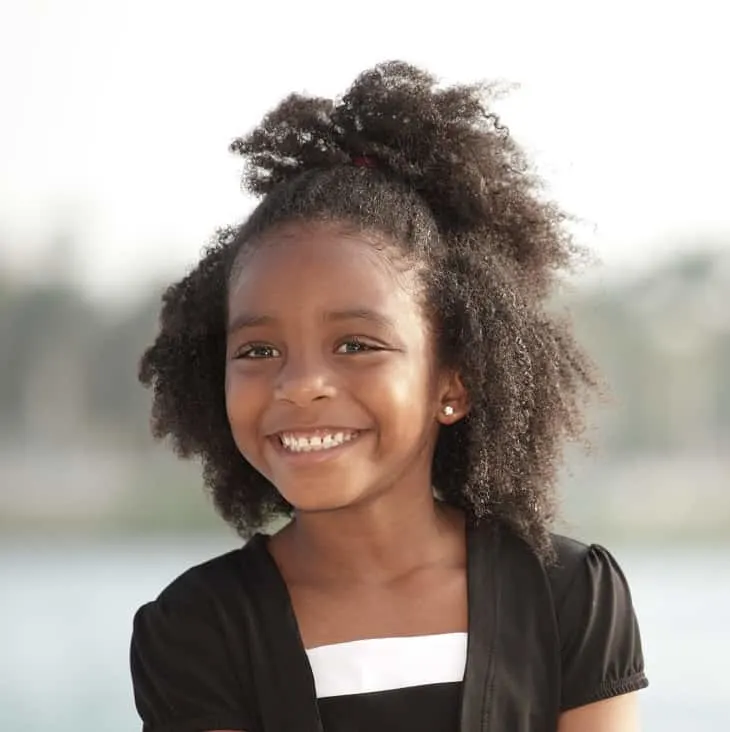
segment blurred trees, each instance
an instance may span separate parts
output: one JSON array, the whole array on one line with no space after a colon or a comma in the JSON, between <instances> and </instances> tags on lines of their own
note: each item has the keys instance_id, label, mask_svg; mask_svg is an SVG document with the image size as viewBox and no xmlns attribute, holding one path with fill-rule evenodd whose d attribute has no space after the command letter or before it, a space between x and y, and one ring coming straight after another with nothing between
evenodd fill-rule
<instances>
[{"instance_id":1,"label":"blurred trees","mask_svg":"<svg viewBox=\"0 0 730 732\"><path fill-rule=\"evenodd\" d=\"M615 405L602 423L600 441L606 451L619 455L669 450L709 449L723 445L730 450L730 285L730 257L701 252L677 259L634 280L614 284L607 288L582 290L569 303L580 339L597 362L608 382Z\"/></svg>"}]
</instances>

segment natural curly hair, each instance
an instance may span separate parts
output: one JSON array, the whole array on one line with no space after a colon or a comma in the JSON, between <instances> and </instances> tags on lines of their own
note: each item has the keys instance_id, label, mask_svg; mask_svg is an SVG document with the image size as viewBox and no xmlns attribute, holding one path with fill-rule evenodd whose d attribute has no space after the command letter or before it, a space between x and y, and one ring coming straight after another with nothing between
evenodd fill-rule
<instances>
[{"instance_id":1,"label":"natural curly hair","mask_svg":"<svg viewBox=\"0 0 730 732\"><path fill-rule=\"evenodd\" d=\"M265 117L256 129L230 146L245 159L244 188L264 198L241 226L221 229L195 269L164 293L158 337L141 359L140 381L153 389L152 429L156 438L170 437L179 456L202 458L205 482L221 515L245 537L291 507L236 449L227 418L224 391L228 283L235 267L246 265L238 255L272 227L297 221L337 222L386 237L418 263L441 362L459 373L470 396L469 416L440 432L433 460L433 480L441 499L464 510L473 521L488 517L508 526L544 555L549 554L556 479L564 440L581 433L583 398L595 383L591 364L574 342L568 324L551 317L546 307L557 272L570 264L575 251L561 211L542 197L540 182L530 170L523 153L489 107L496 88L485 84L441 88L430 74L401 62L388 62L361 74L344 96L337 100L291 95Z\"/></svg>"}]
</instances>

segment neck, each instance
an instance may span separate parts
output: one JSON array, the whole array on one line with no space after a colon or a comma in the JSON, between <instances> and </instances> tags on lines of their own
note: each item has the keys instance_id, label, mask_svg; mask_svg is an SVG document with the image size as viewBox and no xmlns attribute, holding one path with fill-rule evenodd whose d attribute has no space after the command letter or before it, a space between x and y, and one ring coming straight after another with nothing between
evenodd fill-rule
<instances>
[{"instance_id":1,"label":"neck","mask_svg":"<svg viewBox=\"0 0 730 732\"><path fill-rule=\"evenodd\" d=\"M453 560L455 554L461 556L463 545L463 517L459 511L441 504L435 500L430 490L420 490L417 495L387 495L364 504L330 512L299 514L287 529L288 556L296 557L297 575L310 581L363 582L382 582L397 579L423 567Z\"/></svg>"}]
</instances>

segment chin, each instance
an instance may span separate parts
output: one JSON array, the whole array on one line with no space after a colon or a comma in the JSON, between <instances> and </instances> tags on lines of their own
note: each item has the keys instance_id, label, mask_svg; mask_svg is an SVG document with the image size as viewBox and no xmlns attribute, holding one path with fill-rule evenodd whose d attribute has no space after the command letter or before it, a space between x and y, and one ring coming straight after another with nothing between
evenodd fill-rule
<instances>
[{"instance_id":1,"label":"chin","mask_svg":"<svg viewBox=\"0 0 730 732\"><path fill-rule=\"evenodd\" d=\"M330 490L322 488L321 484L316 488L307 491L300 486L292 490L280 490L281 494L297 513L302 514L332 512L344 509L361 502L364 498L363 491L343 490L341 485Z\"/></svg>"}]
</instances>

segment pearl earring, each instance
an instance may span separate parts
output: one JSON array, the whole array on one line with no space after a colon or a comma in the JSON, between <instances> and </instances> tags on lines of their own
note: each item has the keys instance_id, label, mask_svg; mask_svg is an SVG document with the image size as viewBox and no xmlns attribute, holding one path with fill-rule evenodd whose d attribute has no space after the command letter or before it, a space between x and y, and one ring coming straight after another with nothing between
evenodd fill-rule
<instances>
[{"instance_id":1,"label":"pearl earring","mask_svg":"<svg viewBox=\"0 0 730 732\"><path fill-rule=\"evenodd\" d=\"M454 412L454 408L451 405L447 405L443 407L443 414L448 417L453 416Z\"/></svg>"}]
</instances>

